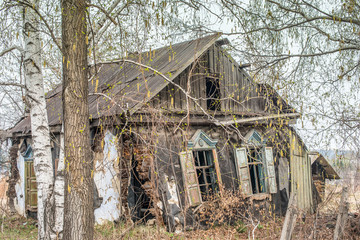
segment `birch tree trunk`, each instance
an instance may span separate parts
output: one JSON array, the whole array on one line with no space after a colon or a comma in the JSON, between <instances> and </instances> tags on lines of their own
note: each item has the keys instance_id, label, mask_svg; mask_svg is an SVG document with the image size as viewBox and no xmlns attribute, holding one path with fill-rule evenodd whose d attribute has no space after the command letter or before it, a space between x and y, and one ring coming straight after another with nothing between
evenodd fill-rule
<instances>
[{"instance_id":1,"label":"birch tree trunk","mask_svg":"<svg viewBox=\"0 0 360 240\"><path fill-rule=\"evenodd\" d=\"M54 213L52 220L53 230L51 233L50 238L55 240L62 239L63 237L64 210L64 200L65 194L64 189L65 191L64 184L64 142L64 124L62 124L62 128L60 134L60 149L58 166L57 171L55 178L53 193L53 199L52 199L54 206Z\"/></svg>"},{"instance_id":2,"label":"birch tree trunk","mask_svg":"<svg viewBox=\"0 0 360 240\"><path fill-rule=\"evenodd\" d=\"M93 203L93 185L92 176L93 163L90 146L89 116L88 101L87 60L87 51L86 0L62 0L62 33L63 67L63 106L65 149L65 195L64 218L64 239L93 239L94 218Z\"/></svg>"},{"instance_id":3,"label":"birch tree trunk","mask_svg":"<svg viewBox=\"0 0 360 240\"><path fill-rule=\"evenodd\" d=\"M38 201L37 206L38 228L38 239L44 239L47 227L44 215L44 211L49 194L52 190L53 182L53 171L50 139L45 97L41 64L41 54L39 30L39 18L32 8L28 7L24 7L24 39L25 43L24 54L24 62L25 76L27 91L27 100L30 106L32 146L34 157L34 168L37 181ZM30 0L29 2L35 9L39 8L39 0Z\"/></svg>"}]
</instances>

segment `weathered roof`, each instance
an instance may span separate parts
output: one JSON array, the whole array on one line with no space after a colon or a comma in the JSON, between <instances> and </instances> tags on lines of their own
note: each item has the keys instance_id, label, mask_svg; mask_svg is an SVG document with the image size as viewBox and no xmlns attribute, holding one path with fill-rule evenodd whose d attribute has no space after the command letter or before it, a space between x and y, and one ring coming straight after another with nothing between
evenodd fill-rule
<instances>
[{"instance_id":1,"label":"weathered roof","mask_svg":"<svg viewBox=\"0 0 360 240\"><path fill-rule=\"evenodd\" d=\"M312 165L316 163L317 163L323 167L325 171L325 175L324 177L328 179L340 179L339 175L337 173L329 163L323 155L318 152L310 152L309 155L311 162Z\"/></svg>"},{"instance_id":2,"label":"weathered roof","mask_svg":"<svg viewBox=\"0 0 360 240\"><path fill-rule=\"evenodd\" d=\"M125 112L133 113L137 111L142 105L153 97L169 83L161 76L145 67L140 66L134 63L126 62L120 60L104 64L98 65L98 73L89 80L89 95L88 100L90 118L95 119L104 116L111 116ZM193 62L207 50L210 46L214 44L221 34L217 33L212 35L197 39L168 46L138 54L130 54L127 59L153 68L165 75L172 81ZM58 85L55 89L49 92L46 97L48 118L50 126L60 125L62 121L62 85ZM26 117L17 124L11 131L13 133L19 133L26 134L30 132L30 117Z\"/></svg>"}]
</instances>

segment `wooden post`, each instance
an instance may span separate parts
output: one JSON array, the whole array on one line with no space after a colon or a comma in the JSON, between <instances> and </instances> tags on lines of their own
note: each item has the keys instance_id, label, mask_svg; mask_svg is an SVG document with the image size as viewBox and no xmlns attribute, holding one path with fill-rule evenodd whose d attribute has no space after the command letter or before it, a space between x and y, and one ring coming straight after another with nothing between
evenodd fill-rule
<instances>
[{"instance_id":1,"label":"wooden post","mask_svg":"<svg viewBox=\"0 0 360 240\"><path fill-rule=\"evenodd\" d=\"M286 214L283 226L281 235L280 240L290 240L291 238L292 233L295 226L298 213L297 206L297 196L296 192L292 192L290 196L290 198Z\"/></svg>"},{"instance_id":2,"label":"wooden post","mask_svg":"<svg viewBox=\"0 0 360 240\"><path fill-rule=\"evenodd\" d=\"M337 220L334 233L334 240L338 240L342 238L346 223L348 219L348 213L349 207L347 199L348 197L348 188L346 187L344 187L342 192L341 201L339 207L339 212L337 218Z\"/></svg>"}]
</instances>

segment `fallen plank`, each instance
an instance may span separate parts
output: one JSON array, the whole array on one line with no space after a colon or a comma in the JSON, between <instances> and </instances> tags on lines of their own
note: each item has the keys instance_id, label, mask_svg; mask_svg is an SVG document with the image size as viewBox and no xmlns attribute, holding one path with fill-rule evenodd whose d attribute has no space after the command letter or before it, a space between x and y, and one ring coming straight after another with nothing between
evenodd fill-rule
<instances>
[{"instance_id":1,"label":"fallen plank","mask_svg":"<svg viewBox=\"0 0 360 240\"><path fill-rule=\"evenodd\" d=\"M348 216L349 204L347 200L348 198L348 188L346 187L344 187L342 192L341 201L339 207L339 212L337 218L337 220L334 232L334 240L337 240L342 239L345 226L348 219Z\"/></svg>"},{"instance_id":2,"label":"fallen plank","mask_svg":"<svg viewBox=\"0 0 360 240\"><path fill-rule=\"evenodd\" d=\"M296 223L298 213L297 204L297 200L296 193L292 192L290 196L290 200L289 201L287 210L283 226L281 235L280 240L290 240L291 238L292 233Z\"/></svg>"}]
</instances>

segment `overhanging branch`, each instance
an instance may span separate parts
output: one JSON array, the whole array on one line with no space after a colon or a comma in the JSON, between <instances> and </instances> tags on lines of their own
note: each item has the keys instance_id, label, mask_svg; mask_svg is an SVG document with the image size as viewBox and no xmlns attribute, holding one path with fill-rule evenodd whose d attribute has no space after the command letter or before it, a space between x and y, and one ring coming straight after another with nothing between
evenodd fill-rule
<instances>
[{"instance_id":1,"label":"overhanging branch","mask_svg":"<svg viewBox=\"0 0 360 240\"><path fill-rule=\"evenodd\" d=\"M0 53L0 57L1 57L10 52L14 50L18 50L21 54L25 51L20 47L18 46L13 46L9 48L4 50L1 52Z\"/></svg>"}]
</instances>

